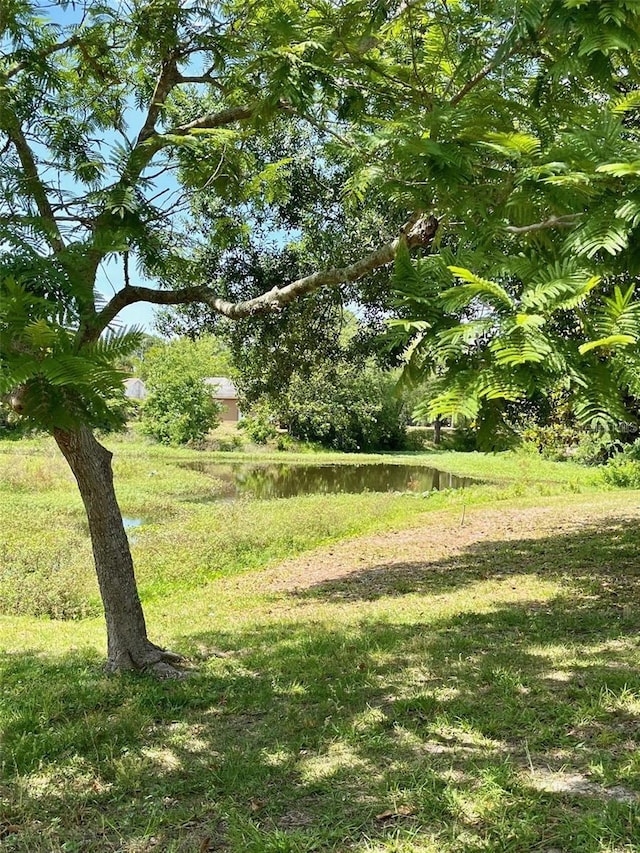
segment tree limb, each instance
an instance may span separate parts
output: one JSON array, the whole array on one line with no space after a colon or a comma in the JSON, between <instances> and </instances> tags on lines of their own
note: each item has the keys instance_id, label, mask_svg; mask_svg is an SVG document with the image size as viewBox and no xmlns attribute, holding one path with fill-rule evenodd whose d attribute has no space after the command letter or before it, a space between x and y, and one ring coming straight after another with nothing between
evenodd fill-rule
<instances>
[{"instance_id":1,"label":"tree limb","mask_svg":"<svg viewBox=\"0 0 640 853\"><path fill-rule=\"evenodd\" d=\"M178 77L178 84L201 84L212 85L219 89L224 89L219 79L212 76L208 71L200 75L185 75L180 73Z\"/></svg>"},{"instance_id":2,"label":"tree limb","mask_svg":"<svg viewBox=\"0 0 640 853\"><path fill-rule=\"evenodd\" d=\"M7 109L4 130L17 152L24 174L26 190L33 200L43 221L48 241L54 251L58 252L65 248L45 186L39 175L34 155L29 145L16 116Z\"/></svg>"},{"instance_id":3,"label":"tree limb","mask_svg":"<svg viewBox=\"0 0 640 853\"><path fill-rule=\"evenodd\" d=\"M220 298L213 288L206 286L196 286L172 290L159 290L137 286L124 286L96 316L95 321L85 335L85 341L95 340L125 307L140 302L146 302L159 305L174 305L194 303L204 303L219 314L235 320L277 310L297 298L320 288L358 280L368 273L393 261L398 248L403 241L411 248L420 246L429 247L434 239L439 223L435 217L415 214L402 229L399 237L356 262L347 266L317 272L298 279L282 287L275 287L256 298L236 303Z\"/></svg>"},{"instance_id":4,"label":"tree limb","mask_svg":"<svg viewBox=\"0 0 640 853\"><path fill-rule=\"evenodd\" d=\"M280 106L288 114L301 119L307 122L317 129L319 132L328 134L345 146L351 148L353 147L353 143L337 132L328 127L326 124L305 113L299 111L291 104L287 102L282 102Z\"/></svg>"},{"instance_id":5,"label":"tree limb","mask_svg":"<svg viewBox=\"0 0 640 853\"><path fill-rule=\"evenodd\" d=\"M187 136L191 131L201 129L214 129L253 117L256 112L256 106L241 106L222 110L217 113L207 114L189 123L171 128L164 133L152 132L144 138L140 134L133 147L122 175L121 182L126 185L132 185L136 181L157 152L171 144L170 136Z\"/></svg>"},{"instance_id":6,"label":"tree limb","mask_svg":"<svg viewBox=\"0 0 640 853\"><path fill-rule=\"evenodd\" d=\"M504 61L515 55L523 45L522 41L518 40L514 45L504 56L499 48L497 52L491 60L487 62L483 68L478 72L453 96L449 102L449 106L455 106Z\"/></svg>"},{"instance_id":7,"label":"tree limb","mask_svg":"<svg viewBox=\"0 0 640 853\"><path fill-rule=\"evenodd\" d=\"M257 107L255 106L242 106L234 107L214 113L202 116L189 123L170 129L167 133L171 135L188 135L192 130L205 129L213 129L226 126L233 123L251 118L255 115Z\"/></svg>"},{"instance_id":8,"label":"tree limb","mask_svg":"<svg viewBox=\"0 0 640 853\"><path fill-rule=\"evenodd\" d=\"M35 55L40 59L44 59L53 54L62 51L79 43L80 37L75 35L62 42L52 45ZM29 67L30 62L25 60L12 64L4 74L5 79L9 79Z\"/></svg>"},{"instance_id":9,"label":"tree limb","mask_svg":"<svg viewBox=\"0 0 640 853\"><path fill-rule=\"evenodd\" d=\"M144 123L138 135L134 148L154 134L157 121L161 111L171 91L179 81L179 77L175 57L171 56L163 63L151 100Z\"/></svg>"},{"instance_id":10,"label":"tree limb","mask_svg":"<svg viewBox=\"0 0 640 853\"><path fill-rule=\"evenodd\" d=\"M575 224L580 214L569 214L558 217L553 216L544 221L523 226L508 226L504 229L511 234L522 234L534 232L550 228L570 227Z\"/></svg>"}]
</instances>

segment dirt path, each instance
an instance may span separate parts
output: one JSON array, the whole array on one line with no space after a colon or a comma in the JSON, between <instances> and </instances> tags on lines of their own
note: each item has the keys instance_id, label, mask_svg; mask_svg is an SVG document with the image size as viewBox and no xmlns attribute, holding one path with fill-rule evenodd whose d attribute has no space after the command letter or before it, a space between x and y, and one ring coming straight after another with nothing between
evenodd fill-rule
<instances>
[{"instance_id":1,"label":"dirt path","mask_svg":"<svg viewBox=\"0 0 640 853\"><path fill-rule=\"evenodd\" d=\"M536 540L587 531L599 526L640 521L640 499L637 494L613 492L588 498L571 496L561 500L546 501L546 505L520 508L478 507L454 513L450 511L425 514L423 524L402 530L355 538L319 548L286 561L260 575L260 588L273 592L302 590L327 582L345 580L372 567L383 565L391 570L421 568L453 559L473 546L494 543L523 540Z\"/></svg>"}]
</instances>

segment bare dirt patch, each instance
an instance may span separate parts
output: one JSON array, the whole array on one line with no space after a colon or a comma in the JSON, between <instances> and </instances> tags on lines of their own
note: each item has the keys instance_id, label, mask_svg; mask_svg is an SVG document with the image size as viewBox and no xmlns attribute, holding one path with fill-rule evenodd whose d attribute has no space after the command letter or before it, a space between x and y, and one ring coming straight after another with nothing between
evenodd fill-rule
<instances>
[{"instance_id":1,"label":"bare dirt patch","mask_svg":"<svg viewBox=\"0 0 640 853\"><path fill-rule=\"evenodd\" d=\"M569 501L565 504L522 508L476 508L454 514L449 511L425 514L425 523L407 529L351 539L319 548L284 562L262 574L259 582L263 590L274 592L299 592L330 581L340 582L364 573L370 568L383 565L391 571L400 569L415 570L416 565L425 567L452 560L468 551L470 547L482 543L540 540L565 534L575 534L601 523L637 523L640 519L640 507L620 502L618 495L612 494L610 503L604 502L601 495L598 503ZM500 566L486 565L487 576L500 579Z\"/></svg>"}]
</instances>

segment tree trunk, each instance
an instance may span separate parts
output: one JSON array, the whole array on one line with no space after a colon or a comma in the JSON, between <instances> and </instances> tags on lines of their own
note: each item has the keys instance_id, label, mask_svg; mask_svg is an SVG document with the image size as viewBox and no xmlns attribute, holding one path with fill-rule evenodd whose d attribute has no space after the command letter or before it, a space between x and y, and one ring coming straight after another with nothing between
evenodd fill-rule
<instances>
[{"instance_id":1,"label":"tree trunk","mask_svg":"<svg viewBox=\"0 0 640 853\"><path fill-rule=\"evenodd\" d=\"M439 445L441 442L441 433L442 421L438 416L433 423L433 436L434 436L433 440L435 445Z\"/></svg>"},{"instance_id":2,"label":"tree trunk","mask_svg":"<svg viewBox=\"0 0 640 853\"><path fill-rule=\"evenodd\" d=\"M114 488L111 464L112 454L97 441L90 430L84 426L72 431L54 430L54 439L69 464L78 484L87 515L95 565L106 619L108 644L107 671L112 672L124 670L150 671L160 677L178 677L183 673L173 665L181 660L180 656L156 646L148 640L144 616L137 589L132 558Z\"/></svg>"}]
</instances>

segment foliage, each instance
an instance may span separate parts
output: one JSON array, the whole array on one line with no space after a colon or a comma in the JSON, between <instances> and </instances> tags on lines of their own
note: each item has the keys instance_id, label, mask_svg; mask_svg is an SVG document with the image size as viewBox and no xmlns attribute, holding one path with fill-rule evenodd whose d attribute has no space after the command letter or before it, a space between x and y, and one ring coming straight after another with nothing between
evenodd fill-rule
<instances>
[{"instance_id":1,"label":"foliage","mask_svg":"<svg viewBox=\"0 0 640 853\"><path fill-rule=\"evenodd\" d=\"M623 455L619 455L610 460L603 470L603 477L605 482L617 488L621 488L640 489L640 462L636 460L630 459Z\"/></svg>"},{"instance_id":2,"label":"foliage","mask_svg":"<svg viewBox=\"0 0 640 853\"><path fill-rule=\"evenodd\" d=\"M117 367L118 362L132 352L139 343L140 335L136 330L128 331L109 330L100 340L78 347L74 340L72 309L74 303L61 303L54 292L48 293L46 275L52 273L52 265L34 260L30 275L39 276L34 280L23 275L19 281L9 275L10 260L5 259L0 275L0 395L28 426L48 429L69 428L85 423L104 429L123 426L126 416L123 380L126 374ZM58 283L63 287L67 284L59 270L53 270L59 274Z\"/></svg>"},{"instance_id":3,"label":"foliage","mask_svg":"<svg viewBox=\"0 0 640 853\"><path fill-rule=\"evenodd\" d=\"M527 443L531 443L545 458L561 460L568 457L572 449L576 449L587 436L586 432L568 424L557 423L537 424L529 426L522 431L522 440Z\"/></svg>"},{"instance_id":4,"label":"foliage","mask_svg":"<svg viewBox=\"0 0 640 853\"><path fill-rule=\"evenodd\" d=\"M621 451L623 447L620 438L608 432L599 430L593 430L581 438L572 457L578 463L591 466L602 465Z\"/></svg>"},{"instance_id":5,"label":"foliage","mask_svg":"<svg viewBox=\"0 0 640 853\"><path fill-rule=\"evenodd\" d=\"M309 378L294 373L286 393L277 407L283 422L293 437L331 449L352 452L399 449L404 445L407 415L402 397L397 392L396 381L392 376L370 366L364 370L344 364L322 366Z\"/></svg>"},{"instance_id":6,"label":"foliage","mask_svg":"<svg viewBox=\"0 0 640 853\"><path fill-rule=\"evenodd\" d=\"M628 460L640 461L640 439L636 439L636 440L626 445L620 454L620 458L624 458Z\"/></svg>"},{"instance_id":7,"label":"foliage","mask_svg":"<svg viewBox=\"0 0 640 853\"><path fill-rule=\"evenodd\" d=\"M609 460L603 470L604 481L615 487L640 489L640 438L628 444Z\"/></svg>"},{"instance_id":8,"label":"foliage","mask_svg":"<svg viewBox=\"0 0 640 853\"><path fill-rule=\"evenodd\" d=\"M204 378L218 376L229 377L232 372L228 350L220 340L210 335L204 335L195 339L183 338L176 338L169 341L161 341L157 339L138 357L132 366L135 373L146 382L154 382L169 375L182 372L186 374L197 374Z\"/></svg>"},{"instance_id":9,"label":"foliage","mask_svg":"<svg viewBox=\"0 0 640 853\"><path fill-rule=\"evenodd\" d=\"M431 377L432 396L422 406L428 416L459 414L474 420L498 401L509 403L562 388L565 395L571 394L574 415L581 424L611 426L629 416L627 401L638 389L636 378L640 364L636 343L640 338L640 301L635 299L633 283L624 289L615 283L611 295L591 293L599 280L587 270L579 271L572 260L548 270L539 255L535 260L515 259L520 275L506 273L504 281L510 293L501 284L479 279L473 272L451 265L452 253L444 252L412 266L405 253L397 260L396 281L404 289L403 302L421 318L396 322L393 328L411 339L407 352L409 375ZM432 293L427 314L415 307L414 294L429 270L443 278L451 274L463 282Z\"/></svg>"},{"instance_id":10,"label":"foliage","mask_svg":"<svg viewBox=\"0 0 640 853\"><path fill-rule=\"evenodd\" d=\"M146 352L140 364L140 375L145 379L148 395L142 406L141 419L141 428L144 433L166 444L182 444L201 441L220 421L221 407L213 398L213 388L203 381L227 368L227 354L214 338L206 337L196 341L182 339L153 346Z\"/></svg>"},{"instance_id":11,"label":"foliage","mask_svg":"<svg viewBox=\"0 0 640 853\"><path fill-rule=\"evenodd\" d=\"M149 393L142 410L141 425L142 432L165 444L183 444L201 441L219 422L221 407L213 398L212 390L206 386L201 377L175 374L173 378L167 377L157 382L150 382L148 388Z\"/></svg>"},{"instance_id":12,"label":"foliage","mask_svg":"<svg viewBox=\"0 0 640 853\"><path fill-rule=\"evenodd\" d=\"M267 399L263 399L252 406L247 416L242 419L241 426L246 432L250 439L257 444L264 445L270 440L275 439L278 435L279 427L278 416L273 406Z\"/></svg>"}]
</instances>

